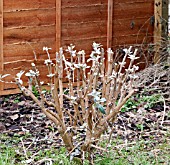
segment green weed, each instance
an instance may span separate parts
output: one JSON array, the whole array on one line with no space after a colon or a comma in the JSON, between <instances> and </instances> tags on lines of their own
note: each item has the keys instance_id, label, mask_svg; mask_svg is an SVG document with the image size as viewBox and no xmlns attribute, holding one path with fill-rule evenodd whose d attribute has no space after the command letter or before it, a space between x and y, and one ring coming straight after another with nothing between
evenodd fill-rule
<instances>
[{"instance_id":1,"label":"green weed","mask_svg":"<svg viewBox=\"0 0 170 165\"><path fill-rule=\"evenodd\" d=\"M123 106L121 110L121 112L126 112L133 109L133 110L136 109L138 108L136 107L142 106L146 109L152 108L158 103L163 103L163 100L161 95L159 94L153 94L155 95L151 95L147 96L145 95L139 96L141 95L136 95L128 100Z\"/></svg>"}]
</instances>

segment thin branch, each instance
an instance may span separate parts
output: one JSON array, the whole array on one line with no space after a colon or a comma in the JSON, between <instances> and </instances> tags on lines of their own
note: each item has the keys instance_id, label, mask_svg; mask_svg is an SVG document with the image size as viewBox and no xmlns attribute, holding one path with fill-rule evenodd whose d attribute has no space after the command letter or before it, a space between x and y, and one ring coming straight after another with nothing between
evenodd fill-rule
<instances>
[{"instance_id":1,"label":"thin branch","mask_svg":"<svg viewBox=\"0 0 170 165\"><path fill-rule=\"evenodd\" d=\"M100 150L105 152L109 152L107 150L101 147L91 144L90 147Z\"/></svg>"},{"instance_id":2,"label":"thin branch","mask_svg":"<svg viewBox=\"0 0 170 165\"><path fill-rule=\"evenodd\" d=\"M161 123L161 127L163 124L166 112L166 107L165 98L162 96L164 104L164 109L162 118Z\"/></svg>"}]
</instances>

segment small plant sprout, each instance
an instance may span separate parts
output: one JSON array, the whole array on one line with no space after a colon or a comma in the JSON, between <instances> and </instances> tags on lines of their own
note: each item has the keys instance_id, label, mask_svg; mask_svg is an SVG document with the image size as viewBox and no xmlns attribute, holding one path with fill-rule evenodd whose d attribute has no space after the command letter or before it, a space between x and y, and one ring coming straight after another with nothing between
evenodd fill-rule
<instances>
[{"instance_id":1,"label":"small plant sprout","mask_svg":"<svg viewBox=\"0 0 170 165\"><path fill-rule=\"evenodd\" d=\"M93 50L89 58L85 58L85 54L84 50L77 52L74 45L70 45L67 49L65 54L62 48L56 54L56 59L52 60L48 51L51 48L44 47L43 50L47 51L48 59L44 61L47 67L49 82L50 90L52 98L49 102L44 95L46 94L43 90L41 81L39 76L40 74L35 64L32 64L32 68L29 72L25 73L29 80L29 86L34 85L39 94L40 97L36 97L31 89L24 87L21 78L24 72L22 71L17 75L15 80L19 87L25 95L30 96L38 105L47 117L54 122L67 149L71 160L79 159L80 164L83 164L84 156L88 154L89 161L92 165L92 152L96 149L100 149L98 142L101 136L115 120L122 107L126 102L134 93L136 90L134 83L136 78L135 72L139 69L138 66L133 65L134 60L139 57L136 57L137 51L132 52L132 47L126 49L125 54L122 60L118 62L114 61L114 51L108 48L107 55L101 46L102 45L94 42L93 45ZM63 77L67 80L68 84L67 89L64 88ZM125 67L127 58L131 59L129 65ZM64 106L64 102L67 102L69 106ZM55 111L51 110L50 106L54 107ZM123 68L127 69L124 73Z\"/></svg>"},{"instance_id":2,"label":"small plant sprout","mask_svg":"<svg viewBox=\"0 0 170 165\"><path fill-rule=\"evenodd\" d=\"M50 51L51 49L52 48L45 47L43 47L43 51L46 51L48 56L49 61L50 59L49 49Z\"/></svg>"},{"instance_id":3,"label":"small plant sprout","mask_svg":"<svg viewBox=\"0 0 170 165\"><path fill-rule=\"evenodd\" d=\"M71 58L76 56L76 50L74 50L75 46L76 45L70 44L71 45L67 47L69 48L65 50L70 53L71 57Z\"/></svg>"},{"instance_id":4,"label":"small plant sprout","mask_svg":"<svg viewBox=\"0 0 170 165\"><path fill-rule=\"evenodd\" d=\"M16 74L16 79L19 84L23 84L23 80L22 82L21 77L23 75L25 71L20 71L20 72Z\"/></svg>"}]
</instances>

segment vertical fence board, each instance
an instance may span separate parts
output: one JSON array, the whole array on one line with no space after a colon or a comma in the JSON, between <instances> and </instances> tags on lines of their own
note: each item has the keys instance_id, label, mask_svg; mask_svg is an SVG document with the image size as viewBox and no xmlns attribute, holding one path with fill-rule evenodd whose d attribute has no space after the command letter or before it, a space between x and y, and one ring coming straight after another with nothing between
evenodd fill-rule
<instances>
[{"instance_id":1,"label":"vertical fence board","mask_svg":"<svg viewBox=\"0 0 170 165\"><path fill-rule=\"evenodd\" d=\"M3 74L4 67L3 60L3 0L1 0L0 3L0 74ZM0 83L0 90L1 92L4 88L3 85L5 84L1 82Z\"/></svg>"},{"instance_id":2,"label":"vertical fence board","mask_svg":"<svg viewBox=\"0 0 170 165\"><path fill-rule=\"evenodd\" d=\"M61 0L56 0L56 51L59 51L59 49L61 46L61 29L62 31L61 26Z\"/></svg>"},{"instance_id":3,"label":"vertical fence board","mask_svg":"<svg viewBox=\"0 0 170 165\"><path fill-rule=\"evenodd\" d=\"M113 26L113 0L108 0L108 14L107 29L107 48L111 48L112 44L112 40Z\"/></svg>"},{"instance_id":4,"label":"vertical fence board","mask_svg":"<svg viewBox=\"0 0 170 165\"><path fill-rule=\"evenodd\" d=\"M155 24L154 27L154 42L155 48L154 63L155 63L159 62L160 56L159 51L161 46L162 28L161 22L162 16L162 1L164 0L155 0L154 7Z\"/></svg>"},{"instance_id":5,"label":"vertical fence board","mask_svg":"<svg viewBox=\"0 0 170 165\"><path fill-rule=\"evenodd\" d=\"M162 6L162 16L163 20L162 25L162 33L163 31L162 36L165 40L166 39L168 35L168 8L169 0L164 0Z\"/></svg>"}]
</instances>

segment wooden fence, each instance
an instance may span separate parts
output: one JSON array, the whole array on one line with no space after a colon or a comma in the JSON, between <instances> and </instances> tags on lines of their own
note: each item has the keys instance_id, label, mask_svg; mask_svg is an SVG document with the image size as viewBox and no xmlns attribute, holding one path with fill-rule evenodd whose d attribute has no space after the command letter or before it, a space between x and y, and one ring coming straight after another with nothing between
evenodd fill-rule
<instances>
[{"instance_id":1,"label":"wooden fence","mask_svg":"<svg viewBox=\"0 0 170 165\"><path fill-rule=\"evenodd\" d=\"M154 24L151 19L154 14L154 0L87 0L85 1L79 0L2 0L0 2L0 74L4 74L9 73L13 76L21 70L29 70L30 66L30 63L34 61L36 52L37 63L41 72L43 72L42 79L46 81L45 68L42 61L47 57L46 53L42 50L43 46L51 47L53 49L49 52L55 57L55 53L61 46L66 47L71 43L75 44L77 50L84 49L87 55L91 52L92 48L91 47L93 41L101 43L105 48L110 47L114 48L117 47L134 44L153 43ZM18 90L15 85L11 84L0 83L0 95L16 93Z\"/></svg>"}]
</instances>

